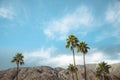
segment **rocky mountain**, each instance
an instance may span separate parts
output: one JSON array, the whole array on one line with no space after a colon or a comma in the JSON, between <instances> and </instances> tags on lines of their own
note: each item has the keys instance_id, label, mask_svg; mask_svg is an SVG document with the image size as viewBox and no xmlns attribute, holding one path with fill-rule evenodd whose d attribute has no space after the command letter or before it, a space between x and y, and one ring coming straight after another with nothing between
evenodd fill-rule
<instances>
[{"instance_id":1,"label":"rocky mountain","mask_svg":"<svg viewBox=\"0 0 120 80\"><path fill-rule=\"evenodd\" d=\"M71 74L67 73L67 70L59 67L55 68L52 68L48 66L41 66L39 67L26 67L20 68L19 73L19 80L72 80ZM1 71L0 72L0 80L16 80L16 68L11 68L13 69L9 69ZM116 64L112 64L111 66L113 67L110 69L110 75L109 75L111 79L112 80L120 80L120 63ZM87 64L87 80L96 80L95 75L96 66L98 65L95 64ZM78 76L80 80L83 80L83 70L84 72L83 66L78 65L77 68L78 66Z\"/></svg>"}]
</instances>

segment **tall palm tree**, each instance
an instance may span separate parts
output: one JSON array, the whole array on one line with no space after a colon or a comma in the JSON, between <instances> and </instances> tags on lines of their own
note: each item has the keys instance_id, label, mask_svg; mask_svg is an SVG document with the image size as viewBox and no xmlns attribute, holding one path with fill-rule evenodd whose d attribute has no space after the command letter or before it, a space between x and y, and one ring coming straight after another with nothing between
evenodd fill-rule
<instances>
[{"instance_id":1,"label":"tall palm tree","mask_svg":"<svg viewBox=\"0 0 120 80\"><path fill-rule=\"evenodd\" d=\"M75 57L74 48L76 48L79 41L77 38L78 37L76 37L72 34L70 35L69 35L66 41L67 45L66 43L66 48L69 48L70 47L71 52L72 50L73 58L73 63L75 68L76 68ZM76 80L78 80L78 78L77 71L75 72Z\"/></svg>"},{"instance_id":2,"label":"tall palm tree","mask_svg":"<svg viewBox=\"0 0 120 80\"><path fill-rule=\"evenodd\" d=\"M74 80L74 76L73 73L75 73L75 68L73 64L69 64L68 68L67 69L72 75L72 79Z\"/></svg>"},{"instance_id":3,"label":"tall palm tree","mask_svg":"<svg viewBox=\"0 0 120 80\"><path fill-rule=\"evenodd\" d=\"M24 63L24 59L23 61L24 55L23 57L22 53L17 53L13 58L11 62L15 63L13 62L15 62L17 66L17 73L16 80L18 80L19 67L19 65L23 65Z\"/></svg>"},{"instance_id":4,"label":"tall palm tree","mask_svg":"<svg viewBox=\"0 0 120 80\"><path fill-rule=\"evenodd\" d=\"M111 66L104 62L100 62L102 63L99 63L97 68L96 69L96 77L100 79L101 80L106 80L108 73L109 75L109 70L111 67Z\"/></svg>"},{"instance_id":5,"label":"tall palm tree","mask_svg":"<svg viewBox=\"0 0 120 80\"><path fill-rule=\"evenodd\" d=\"M80 42L77 46L77 52L81 52L83 55L84 68L84 79L86 80L87 79L86 76L86 67L85 60L85 56L88 51L88 49L90 49L84 41Z\"/></svg>"}]
</instances>

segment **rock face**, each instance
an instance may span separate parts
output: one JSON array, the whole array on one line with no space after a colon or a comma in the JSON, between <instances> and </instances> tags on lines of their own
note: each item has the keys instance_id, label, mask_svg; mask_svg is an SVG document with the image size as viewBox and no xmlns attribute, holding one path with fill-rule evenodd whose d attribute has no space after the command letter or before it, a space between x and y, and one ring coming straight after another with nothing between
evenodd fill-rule
<instances>
[{"instance_id":1,"label":"rock face","mask_svg":"<svg viewBox=\"0 0 120 80\"><path fill-rule=\"evenodd\" d=\"M19 76L19 80L57 80L58 79L57 70L56 72L53 68L46 66L40 66L42 67L38 67L26 68L20 68L18 78ZM9 69L4 71L0 71L0 80L16 80L16 71L17 73L16 68L12 68L14 69Z\"/></svg>"},{"instance_id":2,"label":"rock face","mask_svg":"<svg viewBox=\"0 0 120 80\"><path fill-rule=\"evenodd\" d=\"M72 80L71 74L66 72L68 71L67 70L59 67L55 68L53 68L46 66L42 66L38 67L33 67L29 68L31 67L27 68L29 67L20 68L19 73L19 80ZM16 68L11 68L13 69L3 70L5 71L0 71L0 80L16 80ZM112 68L110 70L110 75L109 75L111 78L111 80L120 80L120 63L118 64L112 64ZM95 75L95 70L97 65L95 64L89 64L85 65L87 66L87 80L96 80ZM84 72L83 66L77 66L78 68L78 76L80 80L83 80L83 73L84 75L83 70Z\"/></svg>"}]
</instances>

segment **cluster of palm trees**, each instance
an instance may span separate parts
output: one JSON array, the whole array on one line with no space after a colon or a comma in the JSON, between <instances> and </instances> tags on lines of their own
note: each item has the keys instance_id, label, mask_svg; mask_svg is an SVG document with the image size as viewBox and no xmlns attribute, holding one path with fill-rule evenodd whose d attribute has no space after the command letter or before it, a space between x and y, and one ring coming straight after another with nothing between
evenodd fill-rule
<instances>
[{"instance_id":1,"label":"cluster of palm trees","mask_svg":"<svg viewBox=\"0 0 120 80\"><path fill-rule=\"evenodd\" d=\"M112 80L109 75L110 71L108 70L112 67L111 66L104 62L102 62L98 64L96 70L95 74L96 78L95 80ZM75 69L73 64L69 64L67 70L69 75L70 73L72 77L72 80L76 80L74 78L74 74L76 70L77 69Z\"/></svg>"},{"instance_id":2,"label":"cluster of palm trees","mask_svg":"<svg viewBox=\"0 0 120 80\"><path fill-rule=\"evenodd\" d=\"M72 50L73 58L73 62L75 70L77 67L76 68L75 57L74 48L78 48L77 49L78 54L79 52L83 53L84 69L84 80L86 80L86 68L85 59L85 55L88 51L88 49L90 49L84 41L80 42L79 41L77 37L75 35L71 34L72 35L69 35L66 41L66 48L70 48L71 52ZM76 80L78 80L78 76L77 71L76 69L75 72Z\"/></svg>"},{"instance_id":3,"label":"cluster of palm trees","mask_svg":"<svg viewBox=\"0 0 120 80\"><path fill-rule=\"evenodd\" d=\"M75 54L74 49L76 48L77 49L77 53L81 52L83 55L84 70L84 80L88 79L86 77L86 67L85 60L85 56L88 51L88 49L90 49L84 41L80 42L79 41L76 36L75 37L72 33L71 35L69 35L66 41L67 41L66 44L66 48L70 48L71 52L72 50L73 58L73 64L70 64L67 69L71 74L73 80L77 79L75 80L78 80L78 76L77 72L78 70L76 66L75 59ZM109 75L109 70L111 67L111 66L104 62L100 62L102 63L99 63L97 68L96 69L96 76L98 80L106 80L108 73ZM19 66L24 64L24 59L23 61L24 55L23 57L22 53L17 53L13 58L11 61L11 62L15 62L17 66L17 69L16 80L18 80ZM74 74L72 73L75 73L75 79L74 79Z\"/></svg>"},{"instance_id":4,"label":"cluster of palm trees","mask_svg":"<svg viewBox=\"0 0 120 80\"><path fill-rule=\"evenodd\" d=\"M70 48L71 52L72 50L73 58L73 64L70 64L67 69L72 75L72 79L74 80L74 76L73 73L75 73L76 80L78 80L77 67L76 68L75 57L74 48L78 49L77 50L77 53L81 52L83 55L84 70L84 80L87 80L86 73L86 67L85 60L85 56L88 51L88 49L90 49L84 41L79 42L78 38L74 35L72 34L70 35L69 35L66 41L66 48ZM106 80L108 73L109 75L109 70L111 67L111 66L104 62L100 62L102 63L99 63L97 68L96 69L96 76L98 80Z\"/></svg>"}]
</instances>

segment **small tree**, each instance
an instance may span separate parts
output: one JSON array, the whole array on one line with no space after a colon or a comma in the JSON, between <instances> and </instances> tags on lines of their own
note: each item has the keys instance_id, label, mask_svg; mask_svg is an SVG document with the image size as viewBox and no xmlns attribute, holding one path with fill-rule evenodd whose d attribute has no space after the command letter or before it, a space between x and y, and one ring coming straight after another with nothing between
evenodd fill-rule
<instances>
[{"instance_id":1,"label":"small tree","mask_svg":"<svg viewBox=\"0 0 120 80\"><path fill-rule=\"evenodd\" d=\"M96 69L96 77L100 80L105 80L109 77L107 75L109 74L109 70L111 67L111 66L104 62L100 62L102 63L99 63Z\"/></svg>"},{"instance_id":2,"label":"small tree","mask_svg":"<svg viewBox=\"0 0 120 80\"><path fill-rule=\"evenodd\" d=\"M74 71L76 71L74 66L72 65L74 64L69 64L68 68L66 69L73 75L71 75L73 80L74 80L74 75L72 74L76 72Z\"/></svg>"},{"instance_id":3,"label":"small tree","mask_svg":"<svg viewBox=\"0 0 120 80\"><path fill-rule=\"evenodd\" d=\"M24 55L23 57L22 53L17 53L13 58L11 62L15 63L13 62L15 62L17 66L17 73L16 80L18 80L19 67L19 65L25 64L24 63L24 59L23 61Z\"/></svg>"}]
</instances>

